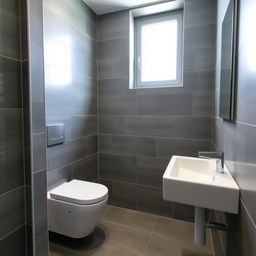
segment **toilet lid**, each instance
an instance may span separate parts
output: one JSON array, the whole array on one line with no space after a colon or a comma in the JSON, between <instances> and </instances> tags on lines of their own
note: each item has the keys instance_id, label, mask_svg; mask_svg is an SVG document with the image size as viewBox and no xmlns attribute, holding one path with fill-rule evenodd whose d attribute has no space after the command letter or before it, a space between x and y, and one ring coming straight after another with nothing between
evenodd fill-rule
<instances>
[{"instance_id":1,"label":"toilet lid","mask_svg":"<svg viewBox=\"0 0 256 256\"><path fill-rule=\"evenodd\" d=\"M96 203L102 201L107 198L108 194L108 188L105 186L101 184L83 181L77 180L73 180L69 182L66 182L50 191L49 192L51 198L64 201L69 202L76 204L81 204L83 205Z\"/></svg>"}]
</instances>

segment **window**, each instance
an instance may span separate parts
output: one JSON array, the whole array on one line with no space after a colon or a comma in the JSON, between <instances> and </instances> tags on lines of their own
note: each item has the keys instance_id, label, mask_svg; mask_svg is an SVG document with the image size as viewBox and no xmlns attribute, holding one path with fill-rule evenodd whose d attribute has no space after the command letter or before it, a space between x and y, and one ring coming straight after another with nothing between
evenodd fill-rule
<instances>
[{"instance_id":1,"label":"window","mask_svg":"<svg viewBox=\"0 0 256 256\"><path fill-rule=\"evenodd\" d=\"M183 31L182 12L169 12L160 14L137 18L135 20L135 44L134 61L135 59L134 68L134 79L135 87L149 87L180 86L182 83L182 61Z\"/></svg>"}]
</instances>

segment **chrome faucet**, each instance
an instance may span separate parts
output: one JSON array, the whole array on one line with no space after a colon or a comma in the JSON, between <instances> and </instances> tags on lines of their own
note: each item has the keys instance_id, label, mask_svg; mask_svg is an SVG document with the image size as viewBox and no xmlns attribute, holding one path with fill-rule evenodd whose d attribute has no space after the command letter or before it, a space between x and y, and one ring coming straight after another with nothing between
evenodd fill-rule
<instances>
[{"instance_id":1,"label":"chrome faucet","mask_svg":"<svg viewBox=\"0 0 256 256\"><path fill-rule=\"evenodd\" d=\"M220 151L216 151L210 152L212 151L206 152L208 151L201 151L203 152L198 152L198 157L203 158L208 158L206 159L213 158L217 160L216 164L217 168L216 172L217 171L219 173L224 173L224 152Z\"/></svg>"}]
</instances>

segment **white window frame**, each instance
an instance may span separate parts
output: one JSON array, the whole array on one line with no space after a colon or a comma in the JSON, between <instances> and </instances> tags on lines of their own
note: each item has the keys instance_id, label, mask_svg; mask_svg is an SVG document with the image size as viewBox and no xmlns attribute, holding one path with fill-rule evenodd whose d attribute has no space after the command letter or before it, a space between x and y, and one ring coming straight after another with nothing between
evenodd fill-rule
<instances>
[{"instance_id":1,"label":"white window frame","mask_svg":"<svg viewBox=\"0 0 256 256\"><path fill-rule=\"evenodd\" d=\"M141 17L135 18L134 23L134 88L157 87L169 87L182 86L183 68L183 11L172 11L168 12ZM177 63L176 80L155 81L141 82L141 70L140 66L141 52L141 29L143 25L159 22L167 20L173 20L173 19L177 20L178 25L177 36Z\"/></svg>"}]
</instances>

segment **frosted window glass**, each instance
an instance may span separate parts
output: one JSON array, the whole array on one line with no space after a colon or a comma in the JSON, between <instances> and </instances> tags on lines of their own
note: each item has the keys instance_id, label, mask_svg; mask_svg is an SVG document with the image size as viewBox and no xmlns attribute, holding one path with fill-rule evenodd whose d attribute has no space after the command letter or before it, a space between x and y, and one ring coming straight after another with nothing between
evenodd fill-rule
<instances>
[{"instance_id":1,"label":"frosted window glass","mask_svg":"<svg viewBox=\"0 0 256 256\"><path fill-rule=\"evenodd\" d=\"M158 81L177 80L177 49L178 31L178 27L177 20L173 19L174 20L169 20L155 23L142 25L141 30L141 58L140 62L141 72L141 81L144 82L154 81Z\"/></svg>"}]
</instances>

